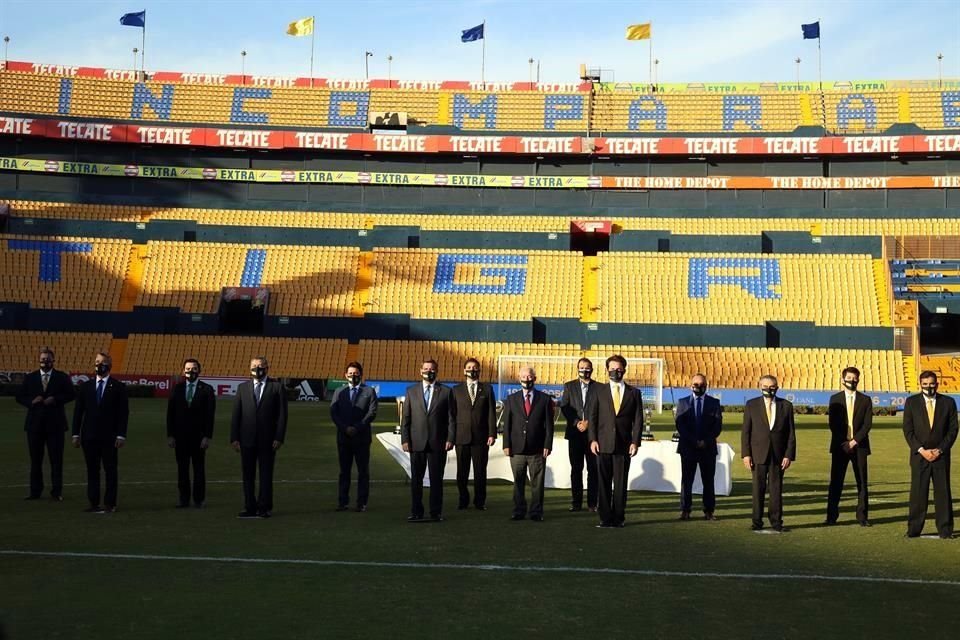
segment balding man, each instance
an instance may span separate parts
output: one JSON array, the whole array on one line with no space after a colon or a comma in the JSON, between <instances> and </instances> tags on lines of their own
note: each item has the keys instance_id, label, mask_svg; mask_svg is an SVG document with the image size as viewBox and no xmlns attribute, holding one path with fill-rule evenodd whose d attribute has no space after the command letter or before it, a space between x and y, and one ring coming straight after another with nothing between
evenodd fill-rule
<instances>
[{"instance_id":1,"label":"balding man","mask_svg":"<svg viewBox=\"0 0 960 640\"><path fill-rule=\"evenodd\" d=\"M775 397L779 388L777 379L771 375L764 375L759 382L762 397L752 399L745 404L742 432L742 457L745 467L752 472L753 501L752 528L756 532L763 528L763 508L768 485L770 494L769 519L774 531L781 533L785 531L782 516L782 481L784 473L796 458L796 439L793 408L792 402Z\"/></svg>"},{"instance_id":2,"label":"balding man","mask_svg":"<svg viewBox=\"0 0 960 640\"><path fill-rule=\"evenodd\" d=\"M537 522L543 521L543 501L546 461L552 449L554 414L552 399L546 394L535 389L536 375L534 367L524 366L519 373L520 391L509 396L504 403L502 420L503 424L503 452L509 457L514 477L514 505L512 520L523 520L529 510L525 495L525 485L528 473L531 486L530 519Z\"/></svg>"},{"instance_id":3,"label":"balding man","mask_svg":"<svg viewBox=\"0 0 960 640\"><path fill-rule=\"evenodd\" d=\"M711 521L716 520L715 512L715 485L714 481L718 451L717 440L722 430L722 412L719 399L707 395L708 383L704 374L698 373L692 377L690 386L692 395L681 399L677 402L675 421L679 438L677 451L681 459L681 520L690 520L692 505L692 489L697 469L699 468L703 489L703 503L704 519Z\"/></svg>"}]
</instances>

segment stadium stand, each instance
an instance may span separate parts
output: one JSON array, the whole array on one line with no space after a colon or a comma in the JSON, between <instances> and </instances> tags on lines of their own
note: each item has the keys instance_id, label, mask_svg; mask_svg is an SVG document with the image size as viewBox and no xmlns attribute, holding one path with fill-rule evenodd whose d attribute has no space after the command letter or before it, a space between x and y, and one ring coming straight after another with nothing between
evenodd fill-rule
<instances>
[{"instance_id":1,"label":"stadium stand","mask_svg":"<svg viewBox=\"0 0 960 640\"><path fill-rule=\"evenodd\" d=\"M24 372L36 370L38 361L38 352L41 347L50 347L55 353L57 369L69 372L92 373L95 354L100 351L108 352L111 346L112 335L107 333L52 332L40 331L13 331L5 330L0 332L0 351L7 370L13 372Z\"/></svg>"}]
</instances>

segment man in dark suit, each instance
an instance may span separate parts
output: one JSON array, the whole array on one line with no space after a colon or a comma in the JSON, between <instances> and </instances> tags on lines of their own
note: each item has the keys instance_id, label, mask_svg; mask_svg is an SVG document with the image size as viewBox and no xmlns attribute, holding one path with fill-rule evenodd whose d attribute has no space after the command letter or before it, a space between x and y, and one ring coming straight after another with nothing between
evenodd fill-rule
<instances>
[{"instance_id":1,"label":"man in dark suit","mask_svg":"<svg viewBox=\"0 0 960 640\"><path fill-rule=\"evenodd\" d=\"M717 398L707 395L708 383L704 374L696 373L691 380L692 395L680 399L677 403L675 421L679 438L677 452L681 458L681 520L690 520L692 508L692 489L697 469L699 467L703 489L702 497L703 501L704 518L709 521L715 521L715 482L716 462L718 451L717 440L722 430L722 411L720 402Z\"/></svg>"},{"instance_id":2,"label":"man in dark suit","mask_svg":"<svg viewBox=\"0 0 960 640\"><path fill-rule=\"evenodd\" d=\"M836 524L839 516L839 505L848 464L852 465L857 487L858 500L856 513L859 524L864 527L871 526L868 517L868 458L870 451L869 433L872 427L873 400L857 390L860 380L860 371L854 367L846 367L842 373L842 383L845 390L831 396L828 411L828 420L831 436L829 451L831 455L831 466L827 508L826 525L831 526Z\"/></svg>"},{"instance_id":3,"label":"man in dark suit","mask_svg":"<svg viewBox=\"0 0 960 640\"><path fill-rule=\"evenodd\" d=\"M64 435L68 425L64 406L75 399L75 390L68 374L54 369L55 355L49 347L44 347L39 354L40 369L26 376L16 399L18 403L27 408L24 429L26 433L31 464L30 475L30 489L26 500L38 500L43 493L43 461L45 448L50 460L52 488L51 500L62 502Z\"/></svg>"},{"instance_id":4,"label":"man in dark suit","mask_svg":"<svg viewBox=\"0 0 960 640\"><path fill-rule=\"evenodd\" d=\"M640 390L623 382L628 362L620 354L608 357L605 364L609 380L608 384L598 386L596 399L588 413L588 435L591 451L597 456L598 476L598 512L600 520L598 528L624 527L630 459L635 456L641 443L641 434L644 423L644 414Z\"/></svg>"},{"instance_id":5,"label":"man in dark suit","mask_svg":"<svg viewBox=\"0 0 960 640\"><path fill-rule=\"evenodd\" d=\"M525 495L525 486L528 472L531 486L531 499L529 510L531 521L543 522L543 506L546 460L552 450L554 415L552 399L546 394L535 389L536 373L532 367L526 366L520 369L519 376L521 390L509 396L504 403L502 420L503 428L503 452L510 460L514 478L513 507L512 521L525 519L528 510Z\"/></svg>"},{"instance_id":6,"label":"man in dark suit","mask_svg":"<svg viewBox=\"0 0 960 640\"><path fill-rule=\"evenodd\" d=\"M457 483L459 494L458 510L466 509L470 503L468 481L472 462L474 478L474 507L479 510L485 510L487 475L486 475L489 451L497 436L496 415L496 396L491 384L480 382L480 364L478 360L471 358L464 363L465 382L452 387L453 406L456 423L455 446L457 461Z\"/></svg>"},{"instance_id":7,"label":"man in dark suit","mask_svg":"<svg viewBox=\"0 0 960 640\"><path fill-rule=\"evenodd\" d=\"M238 518L270 518L273 507L273 474L277 450L283 445L287 424L287 399L285 390L280 381L268 378L269 364L265 357L259 356L251 359L250 368L252 379L238 385L231 422L231 443L235 451L241 454L244 501L244 510L238 514ZM254 490L258 469L260 478L259 494Z\"/></svg>"},{"instance_id":8,"label":"man in dark suit","mask_svg":"<svg viewBox=\"0 0 960 640\"><path fill-rule=\"evenodd\" d=\"M950 478L950 451L958 436L958 417L956 403L953 398L937 393L939 385L937 374L931 371L924 371L920 375L921 394L910 396L905 402L903 414L903 433L910 448L911 484L907 536L912 538L921 536L926 518L930 483L933 482L936 526L940 538L952 538L954 522Z\"/></svg>"},{"instance_id":9,"label":"man in dark suit","mask_svg":"<svg viewBox=\"0 0 960 640\"><path fill-rule=\"evenodd\" d=\"M118 450L124 446L126 440L129 414L128 396L125 384L110 376L112 361L110 355L100 352L95 357L95 377L83 383L77 392L72 429L72 443L75 448L82 446L87 470L87 492L90 506L85 512L96 513L112 513L116 511L118 502ZM101 507L100 484L100 473L102 465L106 484Z\"/></svg>"},{"instance_id":10,"label":"man in dark suit","mask_svg":"<svg viewBox=\"0 0 960 640\"><path fill-rule=\"evenodd\" d=\"M588 436L588 423L587 418L588 408L595 400L598 383L592 380L593 366L589 359L582 358L577 362L578 378L565 383L563 389L560 402L560 410L566 421L565 438L568 444L568 455L571 467L571 512L581 511L583 503L583 475L585 463L587 472L587 506L591 512L597 511L598 491L597 456L590 450Z\"/></svg>"},{"instance_id":11,"label":"man in dark suit","mask_svg":"<svg viewBox=\"0 0 960 640\"><path fill-rule=\"evenodd\" d=\"M750 400L745 404L741 441L743 462L746 468L752 471L753 500L752 529L756 531L763 529L763 508L768 485L770 494L769 518L773 530L779 533L785 532L782 515L782 481L784 473L796 458L796 439L793 406L791 402L775 397L779 387L775 376L765 375L759 381L762 397Z\"/></svg>"},{"instance_id":12,"label":"man in dark suit","mask_svg":"<svg viewBox=\"0 0 960 640\"><path fill-rule=\"evenodd\" d=\"M198 379L202 368L196 359L190 358L183 362L183 380L174 387L168 400L167 415L167 428L168 446L174 449L178 470L179 499L176 508L187 508L190 504L191 494L195 508L202 508L205 504L205 455L213 435L216 395L213 387ZM190 470L192 462L194 479L191 493Z\"/></svg>"},{"instance_id":13,"label":"man in dark suit","mask_svg":"<svg viewBox=\"0 0 960 640\"><path fill-rule=\"evenodd\" d=\"M452 398L450 388L437 383L438 366L435 360L429 359L423 362L420 370L422 381L407 387L401 422L401 439L403 451L410 453L411 465L411 511L408 522L422 521L424 516L423 493L423 480L425 473L429 468L430 494L429 500L431 519L436 522L442 521L443 495L443 476L448 451L454 447L456 427Z\"/></svg>"},{"instance_id":14,"label":"man in dark suit","mask_svg":"<svg viewBox=\"0 0 960 640\"><path fill-rule=\"evenodd\" d=\"M337 511L344 511L348 509L352 467L355 461L357 467L358 477L356 511L366 512L369 495L369 473L370 451L372 440L372 424L378 412L378 400L376 392L373 388L363 384L363 371L362 364L358 362L351 362L346 366L345 375L348 384L337 389L334 393L330 406L330 414L337 431L337 446L340 471L338 481L338 502Z\"/></svg>"}]
</instances>

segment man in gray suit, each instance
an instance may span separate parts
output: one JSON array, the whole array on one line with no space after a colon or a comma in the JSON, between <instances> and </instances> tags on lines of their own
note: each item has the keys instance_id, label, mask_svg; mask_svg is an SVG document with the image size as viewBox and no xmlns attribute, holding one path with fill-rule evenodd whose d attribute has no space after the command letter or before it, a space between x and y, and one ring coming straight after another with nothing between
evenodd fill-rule
<instances>
[{"instance_id":1,"label":"man in gray suit","mask_svg":"<svg viewBox=\"0 0 960 640\"><path fill-rule=\"evenodd\" d=\"M529 509L531 521L543 522L543 503L546 461L552 450L554 417L553 402L547 394L534 389L536 374L532 367L526 366L520 369L519 376L521 390L507 397L503 410L503 452L510 460L514 478L514 504L512 520L521 520L526 517L527 507L525 496L525 485L528 473L531 486L531 503Z\"/></svg>"},{"instance_id":2,"label":"man in gray suit","mask_svg":"<svg viewBox=\"0 0 960 640\"><path fill-rule=\"evenodd\" d=\"M593 366L589 359L581 358L578 362L578 378L565 383L560 402L560 410L566 421L565 438L568 442L568 451L571 468L571 505L568 511L577 512L582 510L583 496L583 476L585 461L587 473L587 506L592 513L597 511L598 491L597 457L590 449L589 444L587 416L589 407L595 400L597 383L592 380Z\"/></svg>"},{"instance_id":3,"label":"man in gray suit","mask_svg":"<svg viewBox=\"0 0 960 640\"><path fill-rule=\"evenodd\" d=\"M352 362L347 365L345 377L349 383L335 390L330 406L330 413L337 430L337 445L340 468L338 487L338 504L337 511L344 511L348 509L352 464L356 462L358 477L358 495L356 508L357 512L366 512L369 494L369 466L372 431L371 427L378 410L378 401L376 391L362 383L363 369L360 362Z\"/></svg>"},{"instance_id":4,"label":"man in gray suit","mask_svg":"<svg viewBox=\"0 0 960 640\"><path fill-rule=\"evenodd\" d=\"M429 469L430 487L430 517L435 522L442 522L443 492L443 475L448 451L454 447L456 423L450 388L437 383L438 366L435 360L427 359L422 364L420 373L422 381L407 387L401 422L401 438L403 450L410 453L412 506L408 522L421 522L424 516L423 493L423 480L426 470Z\"/></svg>"},{"instance_id":5,"label":"man in gray suit","mask_svg":"<svg viewBox=\"0 0 960 640\"><path fill-rule=\"evenodd\" d=\"M251 359L250 368L252 380L240 384L237 389L231 424L231 443L235 451L241 454L244 501L244 510L238 514L238 518L270 518L273 505L273 475L276 452L283 445L287 424L287 400L285 390L279 381L267 377L269 366L266 357L259 356ZM258 496L254 490L258 468L260 476L260 489Z\"/></svg>"}]
</instances>

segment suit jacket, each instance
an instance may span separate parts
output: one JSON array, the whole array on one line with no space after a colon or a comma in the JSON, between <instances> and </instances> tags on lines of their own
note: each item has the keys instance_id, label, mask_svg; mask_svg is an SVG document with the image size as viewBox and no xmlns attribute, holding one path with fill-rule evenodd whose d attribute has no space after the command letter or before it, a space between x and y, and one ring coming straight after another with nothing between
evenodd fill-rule
<instances>
[{"instance_id":1,"label":"suit jacket","mask_svg":"<svg viewBox=\"0 0 960 640\"><path fill-rule=\"evenodd\" d=\"M186 399L187 381L182 381L175 385L168 400L167 415L167 436L199 443L202 438L212 438L214 426L216 398L216 394L212 386L199 379L196 384L192 401L188 407Z\"/></svg>"},{"instance_id":2,"label":"suit jacket","mask_svg":"<svg viewBox=\"0 0 960 640\"><path fill-rule=\"evenodd\" d=\"M834 453L842 452L841 445L847 441L848 421L846 398L846 392L840 392L830 397L828 412L828 419L831 436L829 452ZM860 392L856 392L853 416L853 438L857 443L857 449L863 450L866 454L870 454L869 433L872 427L872 418L873 402L871 398Z\"/></svg>"},{"instance_id":3,"label":"suit jacket","mask_svg":"<svg viewBox=\"0 0 960 640\"><path fill-rule=\"evenodd\" d=\"M644 414L640 390L625 383L619 412L614 413L613 395L609 384L598 383L597 387L596 400L589 409L588 437L590 442L598 442L600 454L627 454L629 444L641 445L641 434L644 424Z\"/></svg>"},{"instance_id":4,"label":"suit jacket","mask_svg":"<svg viewBox=\"0 0 960 640\"><path fill-rule=\"evenodd\" d=\"M703 454L716 456L718 452L717 439L722 431L722 425L723 415L719 399L705 394L702 401L701 419L698 424L694 403L695 398L691 395L680 399L677 403L675 421L676 427L679 437L677 452L680 456ZM698 449L696 443L702 440L705 444L704 449Z\"/></svg>"},{"instance_id":5,"label":"suit jacket","mask_svg":"<svg viewBox=\"0 0 960 640\"><path fill-rule=\"evenodd\" d=\"M350 385L345 385L335 390L330 406L330 414L337 430L337 444L344 444L348 441L354 441L364 444L372 443L372 424L376 417L378 410L378 400L376 392L373 388L361 383L358 387L355 401L351 403ZM355 428L356 432L352 437L347 435L346 429L351 426Z\"/></svg>"},{"instance_id":6,"label":"suit jacket","mask_svg":"<svg viewBox=\"0 0 960 640\"><path fill-rule=\"evenodd\" d=\"M260 403L258 407L254 394L254 383L249 380L238 385L231 422L231 442L239 441L242 447L251 448L271 447L273 441L284 442L287 423L287 399L284 387L279 381L272 378L265 378Z\"/></svg>"},{"instance_id":7,"label":"suit jacket","mask_svg":"<svg viewBox=\"0 0 960 640\"><path fill-rule=\"evenodd\" d=\"M456 431L454 443L458 445L481 445L486 446L487 438L497 438L496 413L496 399L493 387L488 383L478 382L475 402L471 403L467 383L460 383L452 388L453 403L456 426Z\"/></svg>"},{"instance_id":8,"label":"suit jacket","mask_svg":"<svg viewBox=\"0 0 960 640\"><path fill-rule=\"evenodd\" d=\"M67 420L64 406L75 399L75 390L68 374L58 370L51 371L46 392L43 391L41 372L38 370L27 374L19 392L16 397L16 401L27 408L24 430L30 432L39 432L49 428L62 431L67 431ZM42 403L33 406L32 401L38 396L55 399L53 406Z\"/></svg>"},{"instance_id":9,"label":"suit jacket","mask_svg":"<svg viewBox=\"0 0 960 640\"><path fill-rule=\"evenodd\" d=\"M918 448L933 449L940 449L945 457L949 457L949 452L958 436L958 419L957 408L955 400L948 396L937 394L933 425L931 430L926 409L925 398L921 393L906 398L903 414L903 429L905 438L911 449L911 455L918 455Z\"/></svg>"},{"instance_id":10,"label":"suit jacket","mask_svg":"<svg viewBox=\"0 0 960 640\"><path fill-rule=\"evenodd\" d=\"M554 420L553 402L549 395L535 389L531 401L531 415L527 416L524 407L524 390L509 395L504 403L502 422L503 426L503 447L510 450L511 455L541 455L544 449L553 450Z\"/></svg>"},{"instance_id":11,"label":"suit jacket","mask_svg":"<svg viewBox=\"0 0 960 640\"><path fill-rule=\"evenodd\" d=\"M126 385L111 376L107 378L100 403L97 402L97 380L95 376L79 386L76 398L72 428L72 436L80 436L81 440L114 440L119 436L126 439L129 415L129 409Z\"/></svg>"},{"instance_id":12,"label":"suit jacket","mask_svg":"<svg viewBox=\"0 0 960 640\"><path fill-rule=\"evenodd\" d=\"M796 438L793 406L791 402L781 398L775 398L776 412L773 429L770 429L764 397L750 399L745 405L741 441L743 457L751 456L756 464L763 464L772 451L775 460L788 458L792 461L796 460Z\"/></svg>"},{"instance_id":13,"label":"suit jacket","mask_svg":"<svg viewBox=\"0 0 960 640\"><path fill-rule=\"evenodd\" d=\"M411 452L422 452L426 451L441 452L445 450L446 442L455 442L456 432L456 425L452 397L450 388L434 382L429 408L424 406L422 383L418 382L407 387L401 421L401 439L403 444L408 444Z\"/></svg>"},{"instance_id":14,"label":"suit jacket","mask_svg":"<svg viewBox=\"0 0 960 640\"><path fill-rule=\"evenodd\" d=\"M588 385L585 404L581 391L580 379L574 379L564 384L560 402L560 410L566 421L565 439L582 438L588 437L584 432L580 432L576 425L579 420L587 418L592 403L596 401L596 392L599 385L596 381L590 380Z\"/></svg>"}]
</instances>

